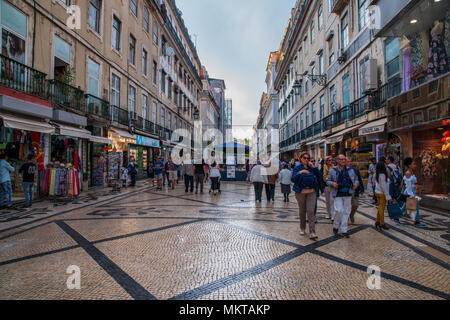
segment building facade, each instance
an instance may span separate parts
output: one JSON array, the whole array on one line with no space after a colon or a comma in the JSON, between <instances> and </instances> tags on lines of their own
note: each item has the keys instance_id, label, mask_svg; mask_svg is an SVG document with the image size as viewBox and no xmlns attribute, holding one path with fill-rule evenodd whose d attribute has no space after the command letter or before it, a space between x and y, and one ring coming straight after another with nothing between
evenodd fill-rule
<instances>
[{"instance_id":1,"label":"building facade","mask_svg":"<svg viewBox=\"0 0 450 320\"><path fill-rule=\"evenodd\" d=\"M195 113L199 111L199 101L203 86L200 76L201 64L179 10L173 0L132 0L126 1L82 0L62 1L1 0L2 58L2 72L0 78L0 111L2 134L6 142L10 160L19 167L28 152L23 141L29 141L34 147L41 169L58 166L77 169L80 188L111 185L121 166L126 166L132 158L139 166L139 175L144 176L149 163L159 155L167 159L173 147L180 141L185 141L187 147L191 147ZM15 190L20 195L20 177L16 176L13 182ZM27 151L18 153L8 150L16 147ZM175 129L185 129L183 134L173 135Z\"/></svg>"}]
</instances>

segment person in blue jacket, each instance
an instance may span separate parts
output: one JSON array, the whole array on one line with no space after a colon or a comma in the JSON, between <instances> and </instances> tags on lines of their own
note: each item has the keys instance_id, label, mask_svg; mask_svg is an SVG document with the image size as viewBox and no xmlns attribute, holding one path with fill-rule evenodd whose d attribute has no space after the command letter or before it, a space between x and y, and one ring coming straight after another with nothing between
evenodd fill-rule
<instances>
[{"instance_id":1,"label":"person in blue jacket","mask_svg":"<svg viewBox=\"0 0 450 320\"><path fill-rule=\"evenodd\" d=\"M352 196L351 208L351 212L349 218L352 224L355 222L354 217L357 210L359 206L359 197L364 194L364 186L362 177L359 170L356 166L353 166L352 159L351 157L347 157L347 166L348 168L353 170L358 179L359 182L358 187L355 191Z\"/></svg>"},{"instance_id":2,"label":"person in blue jacket","mask_svg":"<svg viewBox=\"0 0 450 320\"><path fill-rule=\"evenodd\" d=\"M308 215L308 219L310 235L310 240L317 240L318 238L315 232L315 222L314 211L316 203L316 196L319 185L314 168L311 164L309 154L305 152L300 155L300 164L295 167L293 171L292 180L294 184L293 190L294 190L296 199L299 207L300 229L300 235L305 235L306 225L306 215Z\"/></svg>"}]
</instances>

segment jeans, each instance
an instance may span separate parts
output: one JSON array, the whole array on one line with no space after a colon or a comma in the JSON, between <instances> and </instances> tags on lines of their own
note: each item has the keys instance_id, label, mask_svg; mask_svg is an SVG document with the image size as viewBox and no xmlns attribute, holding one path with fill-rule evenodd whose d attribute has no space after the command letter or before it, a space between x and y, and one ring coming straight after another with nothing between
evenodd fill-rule
<instances>
[{"instance_id":1,"label":"jeans","mask_svg":"<svg viewBox=\"0 0 450 320\"><path fill-rule=\"evenodd\" d=\"M199 184L200 184L201 190L201 192L203 192L204 180L204 174L195 174L196 190L197 193L198 191Z\"/></svg>"},{"instance_id":2,"label":"jeans","mask_svg":"<svg viewBox=\"0 0 450 320\"><path fill-rule=\"evenodd\" d=\"M135 186L136 184L136 173L132 173L130 174L131 182L131 186Z\"/></svg>"},{"instance_id":3,"label":"jeans","mask_svg":"<svg viewBox=\"0 0 450 320\"><path fill-rule=\"evenodd\" d=\"M34 192L34 182L23 182L22 184L24 192L26 202L26 206L31 206L33 198Z\"/></svg>"},{"instance_id":4,"label":"jeans","mask_svg":"<svg viewBox=\"0 0 450 320\"><path fill-rule=\"evenodd\" d=\"M351 210L351 204L352 198L350 197L336 197L334 200L334 210L335 214L334 219L334 223L333 227L334 229L338 229L340 228L342 233L347 233L349 214L350 216Z\"/></svg>"},{"instance_id":5,"label":"jeans","mask_svg":"<svg viewBox=\"0 0 450 320\"><path fill-rule=\"evenodd\" d=\"M314 209L316 202L317 197L315 192L307 194L297 193L296 191L295 195L299 208L300 228L303 232L306 228L306 217L308 217L309 229L310 233L315 233L315 226Z\"/></svg>"},{"instance_id":6,"label":"jeans","mask_svg":"<svg viewBox=\"0 0 450 320\"><path fill-rule=\"evenodd\" d=\"M195 177L186 175L184 176L185 184L185 192L188 192L188 189L191 192L193 192L194 185L194 178Z\"/></svg>"},{"instance_id":7,"label":"jeans","mask_svg":"<svg viewBox=\"0 0 450 320\"><path fill-rule=\"evenodd\" d=\"M261 201L263 188L264 183L260 182L254 182L255 196L256 201Z\"/></svg>"},{"instance_id":8,"label":"jeans","mask_svg":"<svg viewBox=\"0 0 450 320\"><path fill-rule=\"evenodd\" d=\"M0 205L3 206L4 204L4 200L5 194L7 197L7 205L9 208L12 204L11 198L12 196L12 192L11 181L7 181L5 182L0 184Z\"/></svg>"},{"instance_id":9,"label":"jeans","mask_svg":"<svg viewBox=\"0 0 450 320\"><path fill-rule=\"evenodd\" d=\"M275 185L273 184L265 184L265 189L266 193L267 201L274 200L275 194Z\"/></svg>"}]
</instances>

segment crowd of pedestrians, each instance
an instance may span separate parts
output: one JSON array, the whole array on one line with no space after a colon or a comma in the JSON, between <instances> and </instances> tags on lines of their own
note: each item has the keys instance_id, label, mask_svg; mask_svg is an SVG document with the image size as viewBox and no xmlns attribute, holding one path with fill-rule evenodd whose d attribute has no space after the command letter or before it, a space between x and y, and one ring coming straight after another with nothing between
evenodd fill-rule
<instances>
[{"instance_id":1,"label":"crowd of pedestrians","mask_svg":"<svg viewBox=\"0 0 450 320\"><path fill-rule=\"evenodd\" d=\"M405 172L403 175L398 163L397 165L393 157L381 157L377 163L376 158L370 159L368 183L365 187L360 171L353 163L352 158L341 154L336 157L329 156L318 164L306 151L296 159L281 162L276 171L273 162L265 163L258 161L256 165L247 169L249 182L253 183L255 194L255 201L261 203L264 187L268 204L275 201L275 183L279 182L284 202L288 202L292 190L299 207L300 229L300 235L306 235L306 223L309 223L309 237L314 240L318 238L315 231L315 225L317 221L317 202L321 195L325 197L326 209L326 218L331 220L334 234L347 238L349 237L348 224L355 223L355 215L359 207L360 199L366 192L373 200L373 204L377 206L377 215L375 226L376 230L390 230L385 223L385 210L387 209L390 219L400 226L402 225L400 218L409 217L417 228L427 228L420 220L420 211L418 203L420 199L417 195L417 179L414 173L416 166L412 158L405 159L403 164Z\"/></svg>"}]
</instances>

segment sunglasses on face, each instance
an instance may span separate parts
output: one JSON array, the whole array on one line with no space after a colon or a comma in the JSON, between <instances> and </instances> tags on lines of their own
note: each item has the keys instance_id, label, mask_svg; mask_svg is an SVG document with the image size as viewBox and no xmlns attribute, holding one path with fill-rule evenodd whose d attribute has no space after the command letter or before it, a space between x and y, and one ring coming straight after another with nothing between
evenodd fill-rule
<instances>
[{"instance_id":1,"label":"sunglasses on face","mask_svg":"<svg viewBox=\"0 0 450 320\"><path fill-rule=\"evenodd\" d=\"M311 160L310 159L309 157L303 157L303 159L307 160Z\"/></svg>"}]
</instances>

